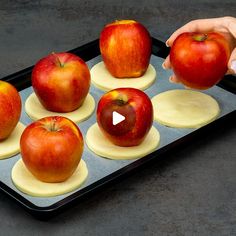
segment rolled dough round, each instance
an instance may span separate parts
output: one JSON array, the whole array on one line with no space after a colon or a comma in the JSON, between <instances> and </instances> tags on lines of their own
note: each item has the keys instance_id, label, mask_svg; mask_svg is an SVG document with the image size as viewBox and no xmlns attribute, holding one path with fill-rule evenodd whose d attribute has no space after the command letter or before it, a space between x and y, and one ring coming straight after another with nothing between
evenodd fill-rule
<instances>
[{"instance_id":1,"label":"rolled dough round","mask_svg":"<svg viewBox=\"0 0 236 236\"><path fill-rule=\"evenodd\" d=\"M69 192L73 191L80 187L84 182L86 179L88 174L88 170L86 164L83 160L81 160L75 172L74 173L70 178L63 182L59 183L47 183L40 181L33 176L28 170L25 166L21 158L15 164L13 167L11 175L14 185L21 191L31 196L44 197L51 197L68 193Z\"/></svg>"},{"instance_id":2,"label":"rolled dough round","mask_svg":"<svg viewBox=\"0 0 236 236\"><path fill-rule=\"evenodd\" d=\"M216 100L210 96L201 92L190 90L186 90L170 90L159 94L152 98L152 102L154 110L154 119L158 122L162 124L170 127L181 128L198 128L209 123L217 118L220 112L219 106Z\"/></svg>"},{"instance_id":3,"label":"rolled dough round","mask_svg":"<svg viewBox=\"0 0 236 236\"><path fill-rule=\"evenodd\" d=\"M104 91L109 91L113 89L124 87L129 87L136 88L142 90L144 90L151 86L154 82L156 78L156 71L154 67L150 64L146 72L143 76L136 78L125 78L119 79L114 77L109 73L104 64L104 62L99 62L98 64L94 65L91 69L90 74L91 72L91 80L93 85L100 89Z\"/></svg>"},{"instance_id":4,"label":"rolled dough round","mask_svg":"<svg viewBox=\"0 0 236 236\"><path fill-rule=\"evenodd\" d=\"M158 131L155 127L152 127L149 132L145 139L140 145L131 147L123 147L117 146L111 143L102 133L99 128L97 123L96 123L90 127L86 135L86 143L90 150L94 152L96 154L103 157L110 159L133 159L140 158L152 152L158 147L160 140L160 135Z\"/></svg>"},{"instance_id":5,"label":"rolled dough round","mask_svg":"<svg viewBox=\"0 0 236 236\"><path fill-rule=\"evenodd\" d=\"M17 125L15 128L8 138L0 142L0 160L3 159L5 159L13 156L20 152L20 139L21 135L23 132L25 128L25 126L20 122L19 121Z\"/></svg>"},{"instance_id":6,"label":"rolled dough round","mask_svg":"<svg viewBox=\"0 0 236 236\"><path fill-rule=\"evenodd\" d=\"M66 117L70 119L76 123L81 122L89 118L89 117L93 112L95 108L95 102L93 97L89 94L87 96L84 102L81 107L74 111L73 112L63 113L52 112L45 109L40 102L37 97L35 93L32 93L27 99L25 103L25 110L28 115L32 120L36 120L49 116L62 116Z\"/></svg>"}]
</instances>

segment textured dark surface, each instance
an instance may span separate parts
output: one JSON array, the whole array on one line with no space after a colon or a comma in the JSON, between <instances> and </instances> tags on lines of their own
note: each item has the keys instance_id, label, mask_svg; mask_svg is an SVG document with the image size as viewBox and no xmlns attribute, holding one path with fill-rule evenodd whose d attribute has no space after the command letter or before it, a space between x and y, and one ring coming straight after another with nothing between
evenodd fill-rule
<instances>
[{"instance_id":1,"label":"textured dark surface","mask_svg":"<svg viewBox=\"0 0 236 236\"><path fill-rule=\"evenodd\" d=\"M236 124L230 129L222 128L170 155L161 163L154 163L84 201L47 222L35 220L0 192L0 235L115 235L236 235ZM235 17L236 11L236 4L235 0L219 1L205 1L201 0L187 1L133 1L129 0L123 1L55 1L37 0L33 1L21 0L16 1L0 0L0 62L1 66L0 77L10 74L33 64L41 57L53 51L65 51L81 45L98 37L101 29L105 24L115 19L132 18L141 21L149 30L153 36L165 41L174 30L192 19L230 15Z\"/></svg>"}]
</instances>

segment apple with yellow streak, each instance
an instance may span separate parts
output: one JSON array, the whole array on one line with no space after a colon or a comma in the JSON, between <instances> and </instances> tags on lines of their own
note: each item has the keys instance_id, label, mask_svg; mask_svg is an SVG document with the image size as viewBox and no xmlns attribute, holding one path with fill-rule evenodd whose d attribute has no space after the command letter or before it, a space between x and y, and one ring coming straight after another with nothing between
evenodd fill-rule
<instances>
[{"instance_id":1,"label":"apple with yellow streak","mask_svg":"<svg viewBox=\"0 0 236 236\"><path fill-rule=\"evenodd\" d=\"M83 151L84 143L82 134L76 124L67 118L59 116L49 116L41 119L27 126L22 135L20 141L21 154L24 163L28 170L38 179L44 182L62 182L69 178L75 171L81 159Z\"/></svg>"},{"instance_id":2,"label":"apple with yellow streak","mask_svg":"<svg viewBox=\"0 0 236 236\"><path fill-rule=\"evenodd\" d=\"M90 85L90 73L88 68L85 62L79 57L71 53L53 53L38 61L34 67L32 73L32 85L35 92L38 98L41 103L47 110L55 112L70 112L75 110L79 108L83 103L88 93Z\"/></svg>"}]
</instances>

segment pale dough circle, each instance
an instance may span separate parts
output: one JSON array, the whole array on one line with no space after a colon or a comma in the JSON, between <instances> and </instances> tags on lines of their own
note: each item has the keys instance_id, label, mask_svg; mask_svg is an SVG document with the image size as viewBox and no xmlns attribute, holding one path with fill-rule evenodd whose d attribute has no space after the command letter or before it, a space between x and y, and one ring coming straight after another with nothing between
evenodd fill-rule
<instances>
[{"instance_id":1,"label":"pale dough circle","mask_svg":"<svg viewBox=\"0 0 236 236\"><path fill-rule=\"evenodd\" d=\"M88 170L85 162L81 159L81 160L76 170L70 178L63 182L59 183L46 183L39 180L34 177L28 170L25 166L23 160L19 159L15 164L12 169L11 177L14 184L19 190L31 196L40 197L51 197L61 195L75 190L81 186L85 181L88 175Z\"/></svg>"},{"instance_id":2,"label":"pale dough circle","mask_svg":"<svg viewBox=\"0 0 236 236\"><path fill-rule=\"evenodd\" d=\"M113 89L124 87L129 87L136 88L142 90L144 90L151 86L154 82L156 78L156 71L154 67L153 67L150 63L146 72L143 76L136 78L125 78L119 79L114 77L109 73L104 64L104 62L99 62L99 63L93 66L90 71L92 84L98 88L104 91L109 91Z\"/></svg>"},{"instance_id":3,"label":"pale dough circle","mask_svg":"<svg viewBox=\"0 0 236 236\"><path fill-rule=\"evenodd\" d=\"M201 92L190 90L186 90L170 90L159 94L152 98L152 102L154 110L154 119L158 122L162 124L170 127L181 128L198 128L209 123L217 118L220 112L219 106L216 100L210 96Z\"/></svg>"},{"instance_id":4,"label":"pale dough circle","mask_svg":"<svg viewBox=\"0 0 236 236\"><path fill-rule=\"evenodd\" d=\"M93 112L95 108L95 101L93 97L89 94L87 96L84 102L81 107L80 107L76 110L72 112L63 113L53 112L46 110L42 105L34 92L26 99L25 106L25 110L28 115L32 120L36 120L49 116L62 116L66 117L70 119L76 123L81 122L87 119Z\"/></svg>"},{"instance_id":5,"label":"pale dough circle","mask_svg":"<svg viewBox=\"0 0 236 236\"><path fill-rule=\"evenodd\" d=\"M25 126L20 122L19 121L17 125L15 128L8 138L0 142L0 160L3 159L5 159L13 156L20 152L20 139L21 135L23 132L25 128Z\"/></svg>"},{"instance_id":6,"label":"pale dough circle","mask_svg":"<svg viewBox=\"0 0 236 236\"><path fill-rule=\"evenodd\" d=\"M155 127L151 127L151 128L148 134L144 140L140 145L131 147L122 147L112 144L102 133L99 128L97 123L96 123L91 126L87 132L86 137L86 143L89 149L98 155L109 159L115 159L119 160L123 159L127 160L130 159L134 159L143 157L148 154L152 152L158 147L160 140L160 135L158 131Z\"/></svg>"}]
</instances>

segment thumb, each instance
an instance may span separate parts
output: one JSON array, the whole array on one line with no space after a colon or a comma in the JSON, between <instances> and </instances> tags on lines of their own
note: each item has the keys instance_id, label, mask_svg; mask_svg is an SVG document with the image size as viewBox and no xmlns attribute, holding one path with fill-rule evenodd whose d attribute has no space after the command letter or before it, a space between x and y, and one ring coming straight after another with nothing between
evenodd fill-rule
<instances>
[{"instance_id":1,"label":"thumb","mask_svg":"<svg viewBox=\"0 0 236 236\"><path fill-rule=\"evenodd\" d=\"M231 54L228 64L228 68L231 73L236 74L236 49L235 47Z\"/></svg>"}]
</instances>

